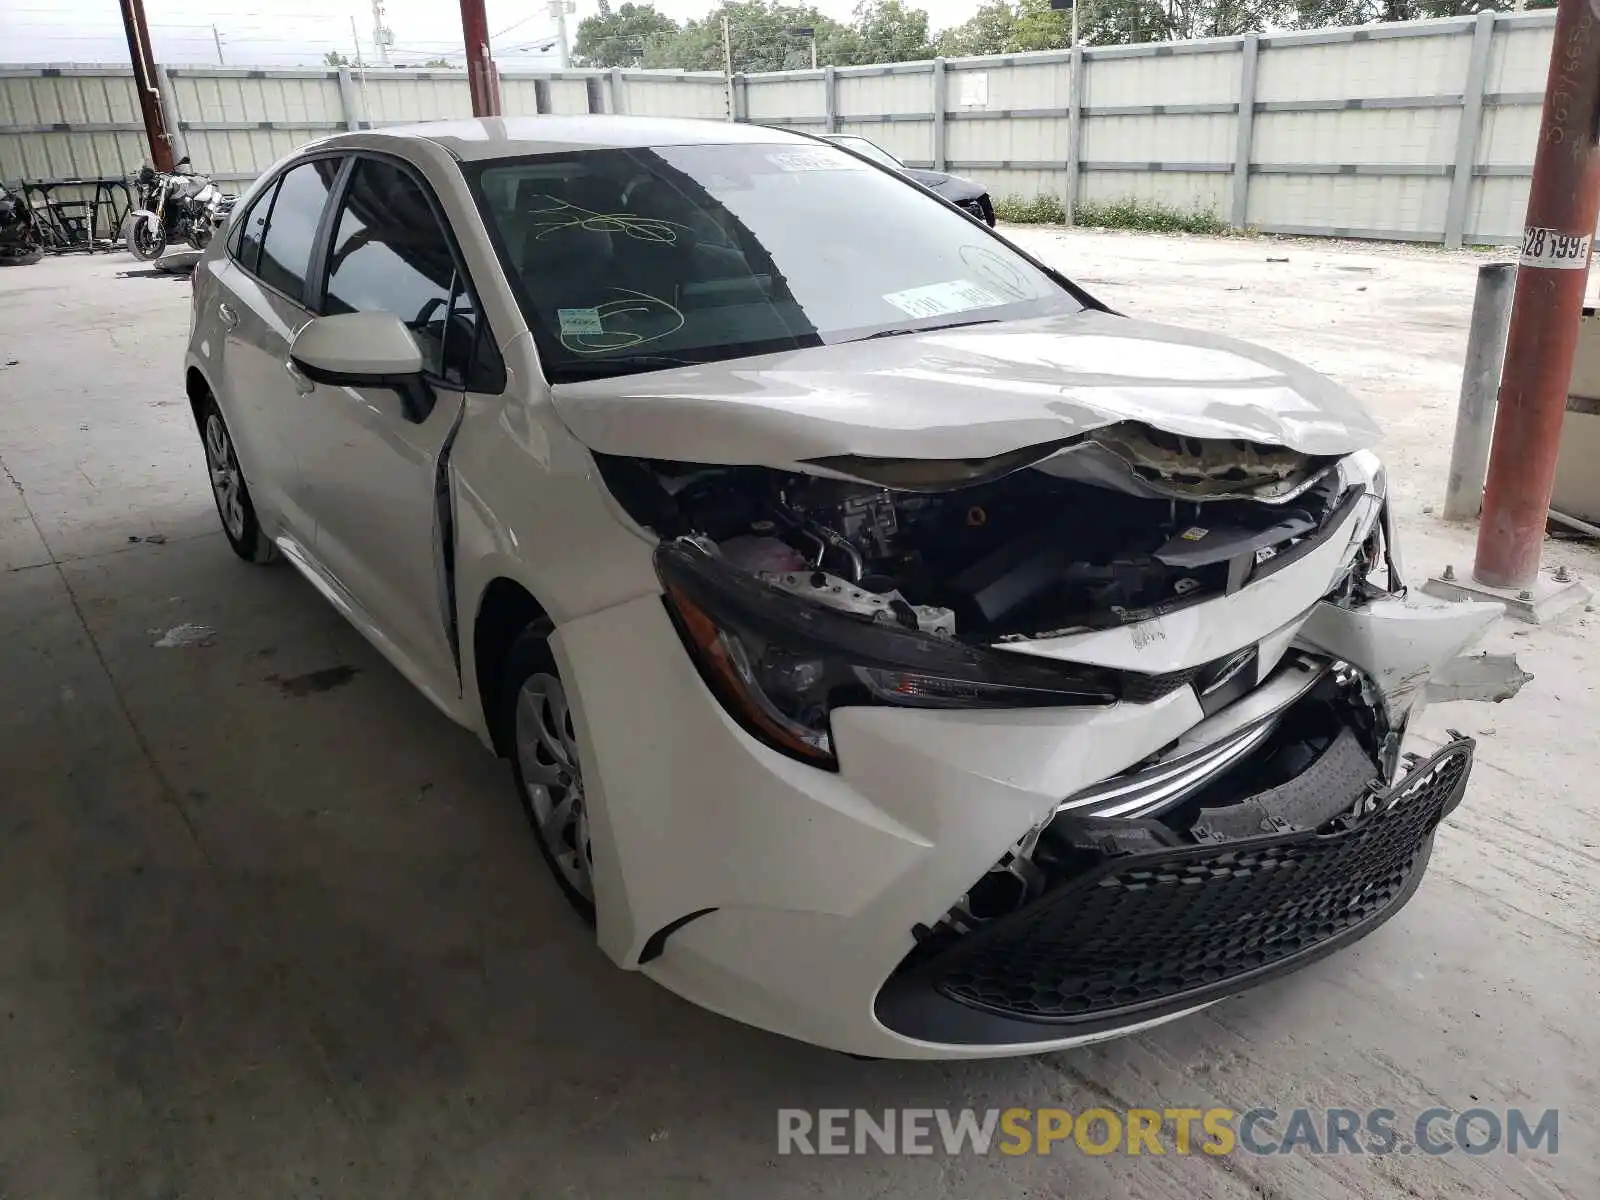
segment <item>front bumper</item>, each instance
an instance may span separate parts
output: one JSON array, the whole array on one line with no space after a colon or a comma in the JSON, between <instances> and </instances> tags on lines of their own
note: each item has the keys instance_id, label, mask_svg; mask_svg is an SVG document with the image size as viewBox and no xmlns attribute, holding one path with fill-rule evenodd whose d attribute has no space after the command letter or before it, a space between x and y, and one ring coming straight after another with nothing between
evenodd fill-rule
<instances>
[{"instance_id":1,"label":"front bumper","mask_svg":"<svg viewBox=\"0 0 1600 1200\"><path fill-rule=\"evenodd\" d=\"M1075 1022L1001 1011L985 1029L910 1016L895 998L917 992L975 1014L985 1010L957 998L957 958L932 962L902 990L917 928L936 925L982 876L1069 799L1170 751L1207 720L1195 688L1186 686L1149 700L1100 708L965 711L843 707L832 715L840 771L824 772L777 754L746 734L708 691L654 594L559 625L552 640L583 747L598 905L597 938L607 956L715 1012L801 1040L876 1058L951 1058L1036 1053L1116 1036L1177 1016L1355 939L1398 909L1420 876L1434 825L1460 793L1394 809L1426 813L1417 827L1385 817L1360 832L1251 847L1249 872L1261 884L1355 869L1366 861L1353 847L1375 848L1397 835L1399 886L1368 881L1349 894L1330 884L1306 910L1308 925L1275 933L1266 919L1236 947L1196 924L1204 914L1175 911L1201 892L1192 879L1224 879L1204 888L1230 920L1253 913L1254 889L1230 882L1241 868L1222 846L1202 846L1126 867L1155 870L1162 883L1143 898L1118 867L1095 881L1102 939L1116 922L1133 921L1151 952L1106 960L1105 972L1176 979L1128 1002L1084 1009ZM1409 687L1385 692L1395 735L1417 684L1494 619L1492 606L1464 621L1460 610L1367 612L1318 603L1335 571L1341 543L1331 541L1282 571L1227 597L1162 618L1159 641L1122 647L1128 629L1083 635L1093 645L1040 645L1060 657L1140 656L1153 671L1194 667L1255 640L1258 685L1267 679L1298 636L1310 646L1343 631L1352 645L1342 656L1373 677L1372 654L1400 672ZM1004 972L1030 961L1035 925L1017 920L986 939ZM1031 995L1041 986L1099 987L1056 954L1045 976L1025 973ZM1046 937L1076 952L1086 944L1064 925L1071 904L1058 899ZM1286 891L1272 891L1281 922L1299 912ZM1323 934L1323 924L1342 898L1360 903ZM1174 920L1162 942L1163 912Z\"/></svg>"},{"instance_id":2,"label":"front bumper","mask_svg":"<svg viewBox=\"0 0 1600 1200\"><path fill-rule=\"evenodd\" d=\"M1300 967L1366 934L1401 908L1422 880L1437 823L1461 800L1472 763L1473 742L1460 738L1410 770L1395 786L1376 792L1367 812L1328 831L1309 830L1118 855L1047 893L1032 905L983 927L893 976L877 1000L876 1014L889 1029L921 1040L983 1043L1034 1042L1045 1025L1069 1035L1102 1032L1182 1012ZM1307 788L1337 786L1337 770L1303 780Z\"/></svg>"}]
</instances>

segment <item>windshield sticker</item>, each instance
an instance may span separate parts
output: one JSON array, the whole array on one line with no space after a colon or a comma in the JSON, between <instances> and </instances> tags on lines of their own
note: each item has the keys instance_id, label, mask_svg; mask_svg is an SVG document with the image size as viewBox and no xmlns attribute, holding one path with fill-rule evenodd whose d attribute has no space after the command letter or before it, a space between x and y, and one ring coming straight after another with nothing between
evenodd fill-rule
<instances>
[{"instance_id":1,"label":"windshield sticker","mask_svg":"<svg viewBox=\"0 0 1600 1200\"><path fill-rule=\"evenodd\" d=\"M862 163L844 152L828 149L778 152L767 155L768 160L785 172L803 172L862 169Z\"/></svg>"},{"instance_id":2,"label":"windshield sticker","mask_svg":"<svg viewBox=\"0 0 1600 1200\"><path fill-rule=\"evenodd\" d=\"M587 336L596 336L604 334L599 308L589 308L564 308L556 310L563 338L570 335Z\"/></svg>"},{"instance_id":3,"label":"windshield sticker","mask_svg":"<svg viewBox=\"0 0 1600 1200\"><path fill-rule=\"evenodd\" d=\"M574 354L598 354L628 349L669 336L684 326L684 316L677 307L657 297L627 289L611 288L622 296L591 309L557 309L557 315L562 324L560 339L562 345ZM575 314L585 328L581 330L567 328L568 314ZM591 314L593 318L592 326L587 320Z\"/></svg>"},{"instance_id":4,"label":"windshield sticker","mask_svg":"<svg viewBox=\"0 0 1600 1200\"><path fill-rule=\"evenodd\" d=\"M1003 299L982 286L966 280L953 280L883 295L884 300L912 317L934 317L1005 304Z\"/></svg>"}]
</instances>

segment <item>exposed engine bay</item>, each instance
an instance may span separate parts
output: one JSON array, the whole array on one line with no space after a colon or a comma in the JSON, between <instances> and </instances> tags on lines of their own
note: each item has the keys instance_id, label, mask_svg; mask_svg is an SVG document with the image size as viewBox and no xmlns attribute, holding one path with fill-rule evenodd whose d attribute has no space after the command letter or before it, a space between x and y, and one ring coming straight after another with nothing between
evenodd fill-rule
<instances>
[{"instance_id":1,"label":"exposed engine bay","mask_svg":"<svg viewBox=\"0 0 1600 1200\"><path fill-rule=\"evenodd\" d=\"M625 459L601 461L608 483L634 516L663 536L692 536L715 548L725 563L785 592L834 609L919 631L979 642L1025 639L1130 623L1237 590L1309 550L1358 495L1336 469L1337 463L1277 447L1180 439L1128 423L1064 446L1034 447L1031 462L1012 454L999 464L945 464L946 478L930 477L929 464L835 460L819 467L854 479L752 467L719 467ZM973 477L950 479L951 466L970 468Z\"/></svg>"}]
</instances>

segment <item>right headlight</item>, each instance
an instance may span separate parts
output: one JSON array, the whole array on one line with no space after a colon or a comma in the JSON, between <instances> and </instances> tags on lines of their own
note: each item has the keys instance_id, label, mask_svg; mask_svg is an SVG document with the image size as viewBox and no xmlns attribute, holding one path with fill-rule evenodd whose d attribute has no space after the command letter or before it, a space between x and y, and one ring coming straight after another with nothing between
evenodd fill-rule
<instances>
[{"instance_id":1,"label":"right headlight","mask_svg":"<svg viewBox=\"0 0 1600 1200\"><path fill-rule=\"evenodd\" d=\"M874 620L814 605L721 564L713 553L691 540L663 544L654 555L669 613L700 674L725 708L748 732L774 749L815 766L837 768L828 715L842 705L871 704L932 708L1010 708L1113 704L1119 697L1119 675L1111 671L972 646L881 620Z\"/></svg>"},{"instance_id":2,"label":"right headlight","mask_svg":"<svg viewBox=\"0 0 1600 1200\"><path fill-rule=\"evenodd\" d=\"M1381 460L1372 451L1362 450L1349 455L1339 463L1339 469L1344 492L1357 487L1361 492L1350 527L1350 533L1334 579L1335 585L1341 583L1356 564L1363 550L1367 550L1370 563L1386 557L1392 574L1397 575L1387 502L1387 475Z\"/></svg>"}]
</instances>

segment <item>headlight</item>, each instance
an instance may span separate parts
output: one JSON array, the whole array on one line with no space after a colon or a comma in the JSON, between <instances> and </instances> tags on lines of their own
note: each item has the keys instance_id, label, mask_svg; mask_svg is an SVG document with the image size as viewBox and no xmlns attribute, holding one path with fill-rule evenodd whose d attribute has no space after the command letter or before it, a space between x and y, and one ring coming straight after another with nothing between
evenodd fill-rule
<instances>
[{"instance_id":1,"label":"headlight","mask_svg":"<svg viewBox=\"0 0 1600 1200\"><path fill-rule=\"evenodd\" d=\"M1339 464L1345 490L1358 486L1362 493L1351 526L1351 532L1334 581L1336 585L1344 580L1354 566L1363 549L1367 549L1369 566L1385 561L1391 571L1390 590L1398 587L1398 565L1392 537L1392 523L1387 518L1387 477L1383 463L1370 451L1362 450L1348 456Z\"/></svg>"},{"instance_id":2,"label":"headlight","mask_svg":"<svg viewBox=\"0 0 1600 1200\"><path fill-rule=\"evenodd\" d=\"M880 620L872 620L811 604L720 564L714 555L692 541L661 545L654 558L669 612L703 679L727 710L748 732L776 750L813 765L837 768L828 716L834 708L857 703L942 708L1005 708L1113 704L1119 697L1117 672L975 647Z\"/></svg>"}]
</instances>

